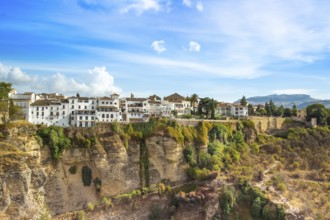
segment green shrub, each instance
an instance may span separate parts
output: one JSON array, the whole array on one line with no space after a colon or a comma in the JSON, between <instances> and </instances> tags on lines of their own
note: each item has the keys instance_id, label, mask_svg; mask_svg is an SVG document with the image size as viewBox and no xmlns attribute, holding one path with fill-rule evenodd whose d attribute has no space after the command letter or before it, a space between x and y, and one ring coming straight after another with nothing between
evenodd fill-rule
<instances>
[{"instance_id":1,"label":"green shrub","mask_svg":"<svg viewBox=\"0 0 330 220\"><path fill-rule=\"evenodd\" d=\"M79 220L86 220L86 213L82 210L80 211L78 211L77 214L76 219Z\"/></svg>"},{"instance_id":2,"label":"green shrub","mask_svg":"<svg viewBox=\"0 0 330 220\"><path fill-rule=\"evenodd\" d=\"M254 199L253 202L253 203L250 209L251 214L253 217L257 217L256 218L261 216L262 211L264 203L262 201L260 197L258 197Z\"/></svg>"},{"instance_id":3,"label":"green shrub","mask_svg":"<svg viewBox=\"0 0 330 220\"><path fill-rule=\"evenodd\" d=\"M87 204L87 208L89 211L93 211L95 207L93 203L89 202Z\"/></svg>"},{"instance_id":4,"label":"green shrub","mask_svg":"<svg viewBox=\"0 0 330 220\"><path fill-rule=\"evenodd\" d=\"M54 126L50 126L48 127L43 127L38 130L37 131L37 135L42 138L42 141L44 145L48 145L51 151L52 156L54 160L59 160L61 153L70 146L70 139L66 138L63 132L63 128L61 127Z\"/></svg>"},{"instance_id":5,"label":"green shrub","mask_svg":"<svg viewBox=\"0 0 330 220\"><path fill-rule=\"evenodd\" d=\"M189 163L190 166L192 166L196 165L196 162L194 158L194 152L192 147L191 146L187 146L183 151L185 161L188 163Z\"/></svg>"},{"instance_id":6,"label":"green shrub","mask_svg":"<svg viewBox=\"0 0 330 220\"><path fill-rule=\"evenodd\" d=\"M102 202L106 205L107 209L108 207L112 207L113 209L113 204L111 199L106 197L102 197Z\"/></svg>"},{"instance_id":7,"label":"green shrub","mask_svg":"<svg viewBox=\"0 0 330 220\"><path fill-rule=\"evenodd\" d=\"M83 166L82 169L82 181L84 186L90 186L92 181L92 170L87 166Z\"/></svg>"},{"instance_id":8,"label":"green shrub","mask_svg":"<svg viewBox=\"0 0 330 220\"><path fill-rule=\"evenodd\" d=\"M220 202L220 206L225 216L227 216L232 210L236 202L235 190L233 187L225 185L220 193L220 199L219 197Z\"/></svg>"},{"instance_id":9,"label":"green shrub","mask_svg":"<svg viewBox=\"0 0 330 220\"><path fill-rule=\"evenodd\" d=\"M162 215L162 211L161 207L157 204L153 204L151 208L151 210L149 216L149 220L161 220L162 218L161 219Z\"/></svg>"}]
</instances>

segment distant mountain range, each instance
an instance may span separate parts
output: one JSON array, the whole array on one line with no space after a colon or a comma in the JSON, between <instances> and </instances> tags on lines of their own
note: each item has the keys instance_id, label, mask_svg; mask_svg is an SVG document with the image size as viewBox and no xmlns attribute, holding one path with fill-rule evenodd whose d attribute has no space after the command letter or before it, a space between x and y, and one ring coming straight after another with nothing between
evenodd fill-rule
<instances>
[{"instance_id":1,"label":"distant mountain range","mask_svg":"<svg viewBox=\"0 0 330 220\"><path fill-rule=\"evenodd\" d=\"M301 94L292 94L294 95L280 94L282 95L272 94L274 95L263 96L259 96L251 97L247 98L248 103L250 103L254 105L260 104L264 105L265 103L270 101L270 99L274 102L276 106L279 106L284 105L282 106L291 108L294 104L296 105L298 109L302 109L307 107L307 106L312 104L319 103L324 105L328 108L330 108L330 100L322 100L313 98L309 95ZM235 102L239 102L241 100L239 100Z\"/></svg>"}]
</instances>

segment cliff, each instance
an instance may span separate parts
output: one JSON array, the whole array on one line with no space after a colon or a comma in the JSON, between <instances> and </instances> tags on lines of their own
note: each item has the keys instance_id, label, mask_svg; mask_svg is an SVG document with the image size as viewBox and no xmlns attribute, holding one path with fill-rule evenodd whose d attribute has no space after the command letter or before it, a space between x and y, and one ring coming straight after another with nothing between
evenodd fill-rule
<instances>
[{"instance_id":1,"label":"cliff","mask_svg":"<svg viewBox=\"0 0 330 220\"><path fill-rule=\"evenodd\" d=\"M139 219L214 219L233 218L237 216L242 219L256 218L263 219L299 219L305 216L317 216L316 209L324 216L327 209L325 201L329 174L326 153L330 145L330 131L323 129L289 129L283 139L258 133L252 121L237 121L235 129L232 124L202 122L194 126L183 126L171 121L153 121L145 124L105 125L88 129L47 127L38 127L25 123L12 124L2 135L0 143L0 219L47 219L51 216L56 219ZM285 188L300 192L299 198L292 196ZM304 204L303 195L309 196L310 204ZM320 157L316 162L310 152ZM301 191L306 185L311 193ZM310 145L300 149L302 142ZM311 191L319 192L317 199ZM308 180L313 175L314 179Z\"/></svg>"}]
</instances>

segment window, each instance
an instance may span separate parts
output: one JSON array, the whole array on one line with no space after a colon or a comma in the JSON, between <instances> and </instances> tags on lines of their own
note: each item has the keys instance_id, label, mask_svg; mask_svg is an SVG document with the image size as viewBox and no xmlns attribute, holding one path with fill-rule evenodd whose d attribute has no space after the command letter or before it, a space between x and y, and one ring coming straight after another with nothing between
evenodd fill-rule
<instances>
[{"instance_id":1,"label":"window","mask_svg":"<svg viewBox=\"0 0 330 220\"><path fill-rule=\"evenodd\" d=\"M109 118L109 114L106 114L106 118Z\"/></svg>"},{"instance_id":2,"label":"window","mask_svg":"<svg viewBox=\"0 0 330 220\"><path fill-rule=\"evenodd\" d=\"M44 116L44 112L42 112L42 116Z\"/></svg>"},{"instance_id":3,"label":"window","mask_svg":"<svg viewBox=\"0 0 330 220\"><path fill-rule=\"evenodd\" d=\"M91 116L91 120L94 120L94 116Z\"/></svg>"},{"instance_id":4,"label":"window","mask_svg":"<svg viewBox=\"0 0 330 220\"><path fill-rule=\"evenodd\" d=\"M42 107L42 112L44 109L44 107Z\"/></svg>"},{"instance_id":5,"label":"window","mask_svg":"<svg viewBox=\"0 0 330 220\"><path fill-rule=\"evenodd\" d=\"M87 109L87 106L84 106L84 109Z\"/></svg>"},{"instance_id":6,"label":"window","mask_svg":"<svg viewBox=\"0 0 330 220\"><path fill-rule=\"evenodd\" d=\"M65 115L65 111L64 110L62 114Z\"/></svg>"},{"instance_id":7,"label":"window","mask_svg":"<svg viewBox=\"0 0 330 220\"><path fill-rule=\"evenodd\" d=\"M38 112L39 108L39 107L37 107L36 109Z\"/></svg>"},{"instance_id":8,"label":"window","mask_svg":"<svg viewBox=\"0 0 330 220\"><path fill-rule=\"evenodd\" d=\"M110 117L113 118L113 114L111 114Z\"/></svg>"},{"instance_id":9,"label":"window","mask_svg":"<svg viewBox=\"0 0 330 220\"><path fill-rule=\"evenodd\" d=\"M105 118L105 114L102 114L102 118Z\"/></svg>"},{"instance_id":10,"label":"window","mask_svg":"<svg viewBox=\"0 0 330 220\"><path fill-rule=\"evenodd\" d=\"M92 101L92 104L94 104L94 101Z\"/></svg>"},{"instance_id":11,"label":"window","mask_svg":"<svg viewBox=\"0 0 330 220\"><path fill-rule=\"evenodd\" d=\"M65 109L65 105L63 105L63 109Z\"/></svg>"},{"instance_id":12,"label":"window","mask_svg":"<svg viewBox=\"0 0 330 220\"><path fill-rule=\"evenodd\" d=\"M92 109L94 109L94 106L92 106Z\"/></svg>"},{"instance_id":13,"label":"window","mask_svg":"<svg viewBox=\"0 0 330 220\"><path fill-rule=\"evenodd\" d=\"M84 118L81 116L78 118L81 120Z\"/></svg>"},{"instance_id":14,"label":"window","mask_svg":"<svg viewBox=\"0 0 330 220\"><path fill-rule=\"evenodd\" d=\"M85 120L88 120L88 116L85 116Z\"/></svg>"},{"instance_id":15,"label":"window","mask_svg":"<svg viewBox=\"0 0 330 220\"><path fill-rule=\"evenodd\" d=\"M81 109L81 106L79 104L78 109Z\"/></svg>"},{"instance_id":16,"label":"window","mask_svg":"<svg viewBox=\"0 0 330 220\"><path fill-rule=\"evenodd\" d=\"M74 115L74 111L72 111L72 115Z\"/></svg>"},{"instance_id":17,"label":"window","mask_svg":"<svg viewBox=\"0 0 330 220\"><path fill-rule=\"evenodd\" d=\"M72 100L71 103L74 103L74 100Z\"/></svg>"}]
</instances>

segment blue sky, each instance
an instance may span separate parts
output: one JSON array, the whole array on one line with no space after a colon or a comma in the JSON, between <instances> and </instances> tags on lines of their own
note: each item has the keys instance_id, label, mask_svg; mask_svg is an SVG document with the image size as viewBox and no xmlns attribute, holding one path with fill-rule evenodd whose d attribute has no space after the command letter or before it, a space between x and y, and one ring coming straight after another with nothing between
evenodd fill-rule
<instances>
[{"instance_id":1,"label":"blue sky","mask_svg":"<svg viewBox=\"0 0 330 220\"><path fill-rule=\"evenodd\" d=\"M83 95L108 95L113 92L119 92L123 97L133 93L137 96L148 96L154 94L164 96L177 92L185 96L196 93L201 97L212 97L220 101L235 101L244 95L248 97L273 94L309 94L316 98L330 99L330 1L326 0L166 0L33 0L1 0L0 5L0 80L12 82L18 92L32 91L37 92L58 92L68 95L79 93Z\"/></svg>"}]
</instances>

